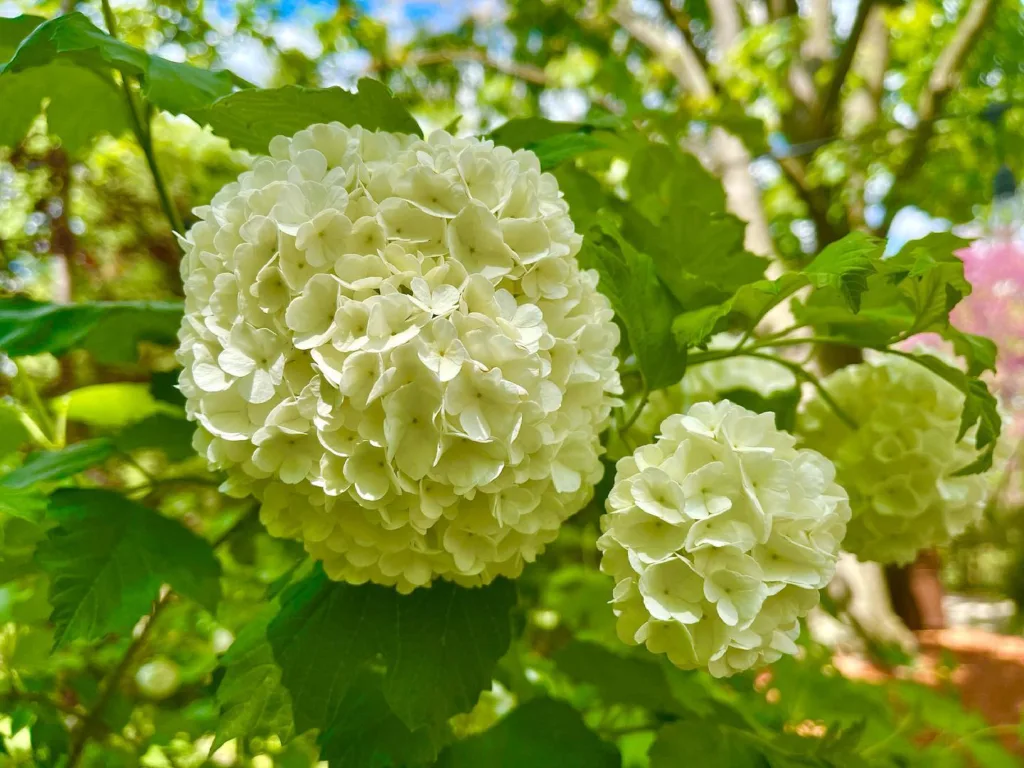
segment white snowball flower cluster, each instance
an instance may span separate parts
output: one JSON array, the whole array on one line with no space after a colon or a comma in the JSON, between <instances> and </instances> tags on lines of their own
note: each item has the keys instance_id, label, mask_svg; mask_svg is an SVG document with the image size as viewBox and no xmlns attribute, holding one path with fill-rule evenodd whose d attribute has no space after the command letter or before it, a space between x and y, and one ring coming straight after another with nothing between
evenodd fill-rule
<instances>
[{"instance_id":1,"label":"white snowball flower cluster","mask_svg":"<svg viewBox=\"0 0 1024 768\"><path fill-rule=\"evenodd\" d=\"M647 404L628 433L634 445L650 442L664 419L672 414L683 412L692 404L703 401L716 401L735 390L746 390L768 397L797 388L796 378L787 368L769 360L739 356L688 367L683 378L678 384L651 393ZM712 350L734 349L740 341L740 336L727 332L716 335L709 340L708 347Z\"/></svg>"},{"instance_id":2,"label":"white snowball flower cluster","mask_svg":"<svg viewBox=\"0 0 1024 768\"><path fill-rule=\"evenodd\" d=\"M536 155L437 132L427 139L331 124L317 125L271 143L271 153L218 193L184 241L185 318L180 335L181 383L190 417L199 422L196 444L212 466L228 471L228 490L262 500L261 519L274 536L299 538L332 578L357 583L371 581L408 591L442 577L470 586L517 573L555 537L560 524L588 501L601 474L599 434L621 389L614 350L620 337L608 301L596 291L597 273L581 270L575 257L581 244L553 176L541 172Z\"/></svg>"},{"instance_id":3,"label":"white snowball flower cluster","mask_svg":"<svg viewBox=\"0 0 1024 768\"><path fill-rule=\"evenodd\" d=\"M859 428L851 429L818 397L807 402L798 427L805 444L829 456L835 462L839 480L850 494L853 515L843 547L861 559L889 563L912 562L919 550L947 542L980 517L992 486L986 474L956 477L952 474L977 458L973 429L962 441L957 441L964 396L955 387L914 362L891 354L880 359L844 368L823 379L823 386Z\"/></svg>"},{"instance_id":4,"label":"white snowball flower cluster","mask_svg":"<svg viewBox=\"0 0 1024 768\"><path fill-rule=\"evenodd\" d=\"M613 602L620 639L630 644L644 643L651 652L664 653L680 668L708 668L714 676L726 676L795 652L800 618L818 603L819 591L830 581L850 513L845 491L835 483L832 463L815 451L794 449L794 437L775 428L772 414L757 414L728 401L695 404L686 415L675 414L664 421L656 442L619 461L598 544L603 553L601 568L616 579Z\"/></svg>"}]
</instances>

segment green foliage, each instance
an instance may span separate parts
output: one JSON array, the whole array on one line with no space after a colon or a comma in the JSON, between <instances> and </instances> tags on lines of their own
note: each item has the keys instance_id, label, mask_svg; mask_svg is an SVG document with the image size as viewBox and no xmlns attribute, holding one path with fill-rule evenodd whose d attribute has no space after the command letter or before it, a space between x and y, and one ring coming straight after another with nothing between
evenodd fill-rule
<instances>
[{"instance_id":1,"label":"green foliage","mask_svg":"<svg viewBox=\"0 0 1024 768\"><path fill-rule=\"evenodd\" d=\"M292 737L294 731L291 697L281 684L281 671L275 661L272 649L266 638L267 626L275 614L276 606L271 606L245 626L220 662L226 672L217 689L217 701L221 709L213 750L232 739L275 736L285 741Z\"/></svg>"},{"instance_id":2,"label":"green foliage","mask_svg":"<svg viewBox=\"0 0 1024 768\"><path fill-rule=\"evenodd\" d=\"M132 362L137 357L137 346L140 341L174 344L182 315L182 305L174 302L101 302L67 305L42 303L20 298L0 300L0 350L13 357L45 353L59 354L80 346L90 352L97 361L104 363Z\"/></svg>"},{"instance_id":3,"label":"green foliage","mask_svg":"<svg viewBox=\"0 0 1024 768\"><path fill-rule=\"evenodd\" d=\"M385 738L377 747L382 750L409 741L417 744L424 734L441 735L448 717L471 708L480 692L489 685L494 666L507 649L510 639L509 613L516 601L513 584L501 579L483 588L465 589L443 582L405 596L376 585L356 586L332 582L319 570L281 595L282 611L268 624L267 637L282 671L282 682L291 695L297 729L319 728L325 745L331 742L331 731L344 725L340 715L354 706L352 698L372 700L372 708L387 710ZM379 659L387 669L381 677L369 664ZM385 705L380 707L370 689L376 687Z\"/></svg>"},{"instance_id":4,"label":"green foliage","mask_svg":"<svg viewBox=\"0 0 1024 768\"><path fill-rule=\"evenodd\" d=\"M56 524L38 550L39 563L52 579L51 598L57 647L76 639L95 641L110 633L125 633L146 613L163 584L170 584L176 591L212 611L220 600L220 567L210 546L178 523L161 516L113 491L70 489L51 495L48 515Z\"/></svg>"},{"instance_id":5,"label":"green foliage","mask_svg":"<svg viewBox=\"0 0 1024 768\"><path fill-rule=\"evenodd\" d=\"M111 68L142 79L144 97L153 105L173 113L186 113L204 106L231 92L233 84L231 75L226 72L214 72L167 60L147 53L117 40L96 27L81 13L75 12L60 16L39 25L21 44L14 55L0 72L0 76L48 66L55 62L68 62L83 68L106 74Z\"/></svg>"},{"instance_id":6,"label":"green foliage","mask_svg":"<svg viewBox=\"0 0 1024 768\"><path fill-rule=\"evenodd\" d=\"M199 123L208 123L215 133L227 139L235 146L265 154L271 140L278 135L291 135L313 124L336 121L349 125L360 125L369 130L380 130L421 135L420 127L405 109L379 81L363 79L358 83L358 92L352 93L339 88L313 89L291 86L266 90L241 90L220 99L200 110L189 112Z\"/></svg>"},{"instance_id":7,"label":"green foliage","mask_svg":"<svg viewBox=\"0 0 1024 768\"><path fill-rule=\"evenodd\" d=\"M523 765L538 768L620 768L621 759L616 749L586 728L579 715L572 707L562 702L546 698L536 698L516 708L514 712L485 733L465 740L451 746L441 756L435 768L473 768L486 765L495 768L518 768Z\"/></svg>"},{"instance_id":8,"label":"green foliage","mask_svg":"<svg viewBox=\"0 0 1024 768\"><path fill-rule=\"evenodd\" d=\"M79 442L56 451L40 451L28 454L23 464L0 479L0 486L12 489L25 489L37 484L57 481L70 477L105 461L113 453L113 445L109 439L103 437Z\"/></svg>"},{"instance_id":9,"label":"green foliage","mask_svg":"<svg viewBox=\"0 0 1024 768\"><path fill-rule=\"evenodd\" d=\"M616 229L614 223L604 219L586 238L580 261L586 267L596 269L600 277L599 288L607 295L616 314L625 328L630 348L636 356L648 388L655 389L667 386L680 380L686 364L686 348L677 346L671 330L673 317L679 312L679 306L656 274L653 260L647 255L636 250Z\"/></svg>"},{"instance_id":10,"label":"green foliage","mask_svg":"<svg viewBox=\"0 0 1024 768\"><path fill-rule=\"evenodd\" d=\"M86 148L99 133L119 135L129 130L129 120L123 96L109 74L55 60L25 71L0 71L0 100L6 105L0 116L0 145L16 146L27 134L46 100L46 115L50 132L60 136L63 144L70 152L77 153ZM46 20L32 15L0 19L0 59L6 62L11 58L21 41ZM84 102L91 106L88 110L79 109Z\"/></svg>"},{"instance_id":11,"label":"green foliage","mask_svg":"<svg viewBox=\"0 0 1024 768\"><path fill-rule=\"evenodd\" d=\"M660 730L649 752L651 768L669 768L678 764L679 756L686 755L698 765L720 765L738 768L762 768L768 764L764 757L727 728L723 728L718 722L706 720L688 720L671 724Z\"/></svg>"}]
</instances>

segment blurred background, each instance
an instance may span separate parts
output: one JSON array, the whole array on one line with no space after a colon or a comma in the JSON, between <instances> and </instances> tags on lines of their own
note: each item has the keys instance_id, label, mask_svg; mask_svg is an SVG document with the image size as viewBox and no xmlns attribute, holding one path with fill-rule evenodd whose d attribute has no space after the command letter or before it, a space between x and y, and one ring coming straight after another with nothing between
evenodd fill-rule
<instances>
[{"instance_id":1,"label":"blurred background","mask_svg":"<svg viewBox=\"0 0 1024 768\"><path fill-rule=\"evenodd\" d=\"M990 336L1000 346L999 371L991 380L1007 417L1007 467L983 522L941 552L925 553L915 566L887 572L888 598L913 639L863 623L860 638L841 640L837 667L857 681L907 679L959 696L986 728L1018 724L1024 691L1024 492L1018 444L1024 430L1024 195L1015 179L1024 172L1024 1L1012 0L363 0L357 2L117 0L111 3L121 39L165 58L233 72L256 86L354 86L361 76L380 79L407 105L426 131L444 127L464 135L488 133L512 116L599 123L607 115L632 118L680 140L724 185L730 209L747 222L747 249L777 259L778 268L803 263L824 246L857 229L888 238L891 251L930 232L951 230L973 242L961 254L975 289L953 318L961 329ZM142 153L132 138L93 132L85 119L76 142L54 140L46 122L60 116L62 94L54 93L40 118L27 127L5 114L3 105L26 97L0 79L0 289L55 302L176 298L182 294L177 249ZM226 615L213 618L181 605L150 654L158 664L135 678L143 700L178 697L176 708L127 709L137 742L95 758L100 765L172 765L203 765L198 747L216 711L209 694L211 669L268 585L287 573L300 555L290 543L271 540L254 527L239 534L225 565L233 587ZM154 126L155 152L183 223L251 160L185 117L161 115ZM597 515L584 513L533 572L558 576L530 613L537 650L564 625L601 632L592 549ZM21 396L26 383L50 401L87 386L170 386L175 365L168 350L153 348L136 363L106 365L79 353L4 361L3 394ZM44 664L45 585L29 576L0 592L0 654L6 664ZM211 537L239 516L238 505L201 486L167 493L165 511ZM98 2L0 0L0 17L82 12L101 28L106 25ZM309 765L309 744L289 763L281 743L234 746L216 765ZM38 673L73 690L110 659L80 653ZM80 397L69 406L68 434L83 436L132 418L93 409ZM608 187L620 185L628 168L612 148L586 155L587 170ZM186 431L181 452L138 458L147 474L202 471L189 463ZM104 482L129 486L141 481L130 462L106 466ZM18 568L17 547L20 522L6 521L3 568ZM166 681L172 667L174 683L166 694L145 692L147 675ZM0 39L0 60L9 59L18 40ZM1021 751L1011 728L1002 730L1005 749Z\"/></svg>"}]
</instances>

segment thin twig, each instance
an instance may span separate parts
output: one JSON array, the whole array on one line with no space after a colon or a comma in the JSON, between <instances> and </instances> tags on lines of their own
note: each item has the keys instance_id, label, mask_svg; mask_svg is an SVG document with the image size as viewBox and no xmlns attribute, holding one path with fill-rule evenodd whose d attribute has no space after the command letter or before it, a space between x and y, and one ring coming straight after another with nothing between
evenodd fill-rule
<instances>
[{"instance_id":1,"label":"thin twig","mask_svg":"<svg viewBox=\"0 0 1024 768\"><path fill-rule=\"evenodd\" d=\"M162 612L170 603L174 595L169 589L156 602L142 631L132 641L118 665L105 680L98 698L94 706L85 717L72 740L67 768L76 768L80 765L87 742L96 729L102 725L103 713L117 691L123 678L143 649L151 631Z\"/></svg>"},{"instance_id":2,"label":"thin twig","mask_svg":"<svg viewBox=\"0 0 1024 768\"><path fill-rule=\"evenodd\" d=\"M927 146L934 132L934 124L940 115L945 101L955 86L959 73L982 33L993 17L996 5L995 0L974 0L959 24L952 39L939 56L925 88L919 97L917 109L918 126L911 140L911 148L906 160L893 175L905 185L907 181L917 173L925 159ZM886 219L881 228L883 232L887 230L899 206L888 205Z\"/></svg>"},{"instance_id":3,"label":"thin twig","mask_svg":"<svg viewBox=\"0 0 1024 768\"><path fill-rule=\"evenodd\" d=\"M860 0L851 31L840 53L828 84L818 112L819 123L824 127L830 115L836 114L842 89L852 66L858 46L873 4L875 0Z\"/></svg>"},{"instance_id":4,"label":"thin twig","mask_svg":"<svg viewBox=\"0 0 1024 768\"><path fill-rule=\"evenodd\" d=\"M173 232L183 234L185 230L182 220L171 198L156 158L152 142L151 130L144 106L139 103L132 88L132 77L121 71L121 85L126 99L128 111L134 133L144 155L152 176L160 204ZM102 8L104 17L110 36L117 39L116 22L109 0L102 0Z\"/></svg>"},{"instance_id":5,"label":"thin twig","mask_svg":"<svg viewBox=\"0 0 1024 768\"><path fill-rule=\"evenodd\" d=\"M770 361L789 369L794 375L810 383L817 391L823 400L836 415L842 421L849 427L854 430L858 428L857 422L849 416L827 390L818 378L798 364L781 357L765 353L750 351L739 351L737 355L762 359Z\"/></svg>"},{"instance_id":6,"label":"thin twig","mask_svg":"<svg viewBox=\"0 0 1024 768\"><path fill-rule=\"evenodd\" d=\"M649 390L645 387L641 397L635 409L631 415L623 425L620 432L626 433L636 422L649 400L650 394Z\"/></svg>"},{"instance_id":7,"label":"thin twig","mask_svg":"<svg viewBox=\"0 0 1024 768\"><path fill-rule=\"evenodd\" d=\"M83 719L87 716L86 711L78 706L66 704L41 693L17 690L13 690L0 695L0 701L34 703L52 707L56 710L68 715Z\"/></svg>"}]
</instances>

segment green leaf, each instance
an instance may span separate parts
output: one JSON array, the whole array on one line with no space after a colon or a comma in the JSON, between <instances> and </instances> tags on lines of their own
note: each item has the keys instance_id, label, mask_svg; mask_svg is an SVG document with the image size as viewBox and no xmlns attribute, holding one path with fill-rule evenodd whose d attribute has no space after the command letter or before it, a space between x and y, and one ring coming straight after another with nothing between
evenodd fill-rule
<instances>
[{"instance_id":1,"label":"green leaf","mask_svg":"<svg viewBox=\"0 0 1024 768\"><path fill-rule=\"evenodd\" d=\"M545 118L533 116L522 118L512 118L493 130L485 137L498 144L514 150L527 149L553 138L576 134L584 134L594 130L594 126L585 123L553 121Z\"/></svg>"},{"instance_id":2,"label":"green leaf","mask_svg":"<svg viewBox=\"0 0 1024 768\"><path fill-rule=\"evenodd\" d=\"M565 200L569 206L569 212L577 232L585 233L598 222L600 209L614 202L595 177L577 168L572 164L563 164L553 171Z\"/></svg>"},{"instance_id":3,"label":"green leaf","mask_svg":"<svg viewBox=\"0 0 1024 768\"><path fill-rule=\"evenodd\" d=\"M725 300L742 286L761 279L768 261L746 251L743 246L745 226L741 220L726 212L714 212L690 203L676 205L663 221L655 227L638 214L626 214L622 233L640 249L651 256L659 275L683 307L693 309Z\"/></svg>"},{"instance_id":4,"label":"green leaf","mask_svg":"<svg viewBox=\"0 0 1024 768\"><path fill-rule=\"evenodd\" d=\"M267 627L276 610L276 606L269 606L259 616L248 623L238 634L219 664L226 670L215 695L221 711L211 752L236 737L246 744L253 737L278 736L282 742L288 741L294 733L291 698L281 683L281 671L274 660L273 651L266 637Z\"/></svg>"},{"instance_id":5,"label":"green leaf","mask_svg":"<svg viewBox=\"0 0 1024 768\"><path fill-rule=\"evenodd\" d=\"M15 146L24 138L42 110L43 102L47 101L46 112L49 132L60 137L63 147L73 154L87 146L95 136L101 133L120 135L130 128L123 95L108 74L82 68L70 63L54 62L25 72L8 72L0 75L0 102L5 106L0 113L0 145ZM31 16L0 19L0 61L6 62L14 53L20 43L47 19ZM82 109L81 104L88 104L90 109Z\"/></svg>"},{"instance_id":6,"label":"green leaf","mask_svg":"<svg viewBox=\"0 0 1024 768\"><path fill-rule=\"evenodd\" d=\"M658 223L667 215L673 214L681 204L691 205L705 213L723 213L726 208L726 197L721 182L705 169L696 157L663 144L646 143L631 157L629 170L625 183L632 205L652 222ZM739 238L742 243L742 230Z\"/></svg>"},{"instance_id":7,"label":"green leaf","mask_svg":"<svg viewBox=\"0 0 1024 768\"><path fill-rule=\"evenodd\" d=\"M100 363L122 363L135 361L138 343L144 340L176 346L176 337L183 313L183 305L176 302L103 302L63 305L37 302L22 298L0 300L0 350L13 357L38 354L47 352L59 355L73 348L85 347Z\"/></svg>"},{"instance_id":8,"label":"green leaf","mask_svg":"<svg viewBox=\"0 0 1024 768\"><path fill-rule=\"evenodd\" d=\"M672 325L673 332L678 344L687 348L700 345L717 332L725 330L724 320L728 317L732 310L733 298L725 302L682 313L675 318Z\"/></svg>"},{"instance_id":9,"label":"green leaf","mask_svg":"<svg viewBox=\"0 0 1024 768\"><path fill-rule=\"evenodd\" d=\"M12 56L22 41L40 25L46 21L45 17L29 15L21 15L16 17L0 18L0 60L7 62Z\"/></svg>"},{"instance_id":10,"label":"green leaf","mask_svg":"<svg viewBox=\"0 0 1024 768\"><path fill-rule=\"evenodd\" d=\"M733 731L712 720L686 720L670 724L660 729L648 753L651 768L677 768L684 762L697 766L727 766L731 768L765 768L766 764L757 751L736 738Z\"/></svg>"},{"instance_id":11,"label":"green leaf","mask_svg":"<svg viewBox=\"0 0 1024 768\"><path fill-rule=\"evenodd\" d=\"M963 261L956 255L956 251L966 246L968 242L949 233L932 233L920 239L907 243L896 256L883 262L883 268L893 282L898 285L906 303L913 314L914 320L908 332L912 334L932 330L941 330L948 325L949 313L963 297L971 293L971 284L965 279Z\"/></svg>"},{"instance_id":12,"label":"green leaf","mask_svg":"<svg viewBox=\"0 0 1024 768\"><path fill-rule=\"evenodd\" d=\"M709 337L727 327L725 319L730 317L742 319L742 326L745 331L755 328L769 311L808 284L808 278L798 273L788 273L775 280L761 280L741 286L732 297L723 302L682 313L673 321L673 330L678 342L689 347L703 344Z\"/></svg>"},{"instance_id":13,"label":"green leaf","mask_svg":"<svg viewBox=\"0 0 1024 768\"><path fill-rule=\"evenodd\" d=\"M370 584L358 586L330 581L319 568L313 575L288 589L281 598L282 610L268 627L268 637L283 673L283 682L292 695L296 725L300 732L312 728L327 729L334 726L346 692L367 664L379 656L386 668L382 692L392 712L411 730L422 726L441 727L450 716L471 709L481 692L491 684L493 668L510 643L509 613L516 603L513 584L502 578L485 587L466 589L441 580L428 589L418 589L406 596L393 589Z\"/></svg>"},{"instance_id":14,"label":"green leaf","mask_svg":"<svg viewBox=\"0 0 1024 768\"><path fill-rule=\"evenodd\" d=\"M979 376L986 371L995 371L998 353L998 348L992 340L982 336L968 333L959 330L950 325L942 331L942 336L953 344L955 353L965 359L968 367L967 372L969 376Z\"/></svg>"},{"instance_id":15,"label":"green leaf","mask_svg":"<svg viewBox=\"0 0 1024 768\"><path fill-rule=\"evenodd\" d=\"M193 600L212 612L220 599L220 566L210 545L177 522L109 490L66 489L56 492L50 499L49 516L58 523L38 548L37 560L51 578L52 620L56 627L55 644L59 647L74 639L97 640L108 633L126 633L148 611L162 584L169 584L178 593Z\"/></svg>"},{"instance_id":16,"label":"green leaf","mask_svg":"<svg viewBox=\"0 0 1024 768\"><path fill-rule=\"evenodd\" d=\"M337 121L349 126L359 125L366 129L421 135L420 127L397 98L379 81L365 78L358 81L358 92L352 93L337 87L317 89L291 85L273 89L253 89L239 91L224 97L204 108L190 113L197 122L209 124L214 132L230 141L232 145L258 153L266 153L271 140L278 135L289 136L314 124Z\"/></svg>"},{"instance_id":17,"label":"green leaf","mask_svg":"<svg viewBox=\"0 0 1024 768\"><path fill-rule=\"evenodd\" d=\"M172 463L183 461L195 455L192 442L196 426L182 418L159 413L136 423L119 432L113 439L118 450L127 453L142 449L161 449Z\"/></svg>"},{"instance_id":18,"label":"green leaf","mask_svg":"<svg viewBox=\"0 0 1024 768\"><path fill-rule=\"evenodd\" d=\"M21 448L24 443L29 440L29 434L22 420L22 413L20 407L8 400L0 400L0 458L5 457Z\"/></svg>"},{"instance_id":19,"label":"green leaf","mask_svg":"<svg viewBox=\"0 0 1024 768\"><path fill-rule=\"evenodd\" d=\"M868 289L867 277L876 272L876 264L880 259L884 250L884 243L878 239L862 233L853 233L827 246L803 271L813 285L818 288L831 286L837 290L850 310L855 313L859 311L861 295Z\"/></svg>"},{"instance_id":20,"label":"green leaf","mask_svg":"<svg viewBox=\"0 0 1024 768\"><path fill-rule=\"evenodd\" d=\"M651 258L631 247L606 216L585 238L579 261L584 267L596 269L600 277L598 289L608 297L619 320L625 328L630 347L636 356L648 388L657 389L679 382L685 369L687 351L677 345L672 332L672 320L679 312L679 306L657 276Z\"/></svg>"},{"instance_id":21,"label":"green leaf","mask_svg":"<svg viewBox=\"0 0 1024 768\"><path fill-rule=\"evenodd\" d=\"M179 414L179 409L156 400L150 392L147 384L118 382L120 383L100 384L75 389L55 400L59 407L66 409L67 419L102 428L116 428L139 422L157 414Z\"/></svg>"},{"instance_id":22,"label":"green leaf","mask_svg":"<svg viewBox=\"0 0 1024 768\"><path fill-rule=\"evenodd\" d=\"M49 65L54 62L66 62L107 75L111 68L141 79L144 95L149 102L162 109L175 113L190 113L231 92L234 78L227 72L216 72L166 60L137 49L110 36L95 26L82 13L74 12L59 16L40 25L26 38L0 73L0 80L9 74Z\"/></svg>"},{"instance_id":23,"label":"green leaf","mask_svg":"<svg viewBox=\"0 0 1024 768\"><path fill-rule=\"evenodd\" d=\"M567 703L547 698L536 698L523 703L497 724L487 731L451 745L442 754L435 768L559 768L620 768L621 758L617 749L587 728L578 712Z\"/></svg>"},{"instance_id":24,"label":"green leaf","mask_svg":"<svg viewBox=\"0 0 1024 768\"><path fill-rule=\"evenodd\" d=\"M32 487L20 488L12 488L0 484L0 514L19 518L37 524L42 523L47 507L47 499L42 493Z\"/></svg>"},{"instance_id":25,"label":"green leaf","mask_svg":"<svg viewBox=\"0 0 1024 768\"><path fill-rule=\"evenodd\" d=\"M596 643L574 640L556 652L552 657L559 670L578 683L594 686L601 700L608 705L627 704L644 707L655 713L682 714L690 711L673 696L662 667L654 658L632 657L613 652Z\"/></svg>"},{"instance_id":26,"label":"green leaf","mask_svg":"<svg viewBox=\"0 0 1024 768\"><path fill-rule=\"evenodd\" d=\"M113 443L104 437L78 442L57 451L39 451L28 454L23 464L0 479L0 486L12 489L23 489L39 483L57 481L70 477L105 461L113 452Z\"/></svg>"},{"instance_id":27,"label":"green leaf","mask_svg":"<svg viewBox=\"0 0 1024 768\"><path fill-rule=\"evenodd\" d=\"M402 768L427 764L437 755L435 740L428 727L410 730L390 708L381 689L380 675L368 669L362 669L346 690L338 704L332 724L321 736L321 758L327 761L332 768L366 768L370 766L384 768Z\"/></svg>"},{"instance_id":28,"label":"green leaf","mask_svg":"<svg viewBox=\"0 0 1024 768\"><path fill-rule=\"evenodd\" d=\"M543 170L551 170L565 161L588 153L609 148L610 131L618 126L618 121L610 121L606 124L557 122L538 117L512 118L486 136L496 143L515 150L528 149L537 155Z\"/></svg>"}]
</instances>

